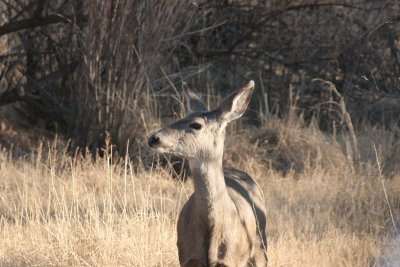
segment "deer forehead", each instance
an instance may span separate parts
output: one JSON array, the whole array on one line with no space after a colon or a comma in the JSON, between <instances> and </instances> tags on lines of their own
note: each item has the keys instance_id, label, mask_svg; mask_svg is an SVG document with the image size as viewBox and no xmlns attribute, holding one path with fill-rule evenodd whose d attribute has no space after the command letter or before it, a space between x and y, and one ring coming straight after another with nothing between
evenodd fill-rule
<instances>
[{"instance_id":1,"label":"deer forehead","mask_svg":"<svg viewBox=\"0 0 400 267\"><path fill-rule=\"evenodd\" d=\"M177 121L168 126L170 127L169 128L178 130L186 128L188 126L192 123L198 123L202 125L207 129L213 130L212 129L220 127L221 124L216 113L214 112L195 112L190 114L184 118Z\"/></svg>"}]
</instances>

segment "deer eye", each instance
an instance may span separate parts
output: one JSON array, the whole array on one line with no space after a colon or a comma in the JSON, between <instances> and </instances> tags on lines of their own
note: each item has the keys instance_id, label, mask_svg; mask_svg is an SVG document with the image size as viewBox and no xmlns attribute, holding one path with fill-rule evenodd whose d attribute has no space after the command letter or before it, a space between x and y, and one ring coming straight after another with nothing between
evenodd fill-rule
<instances>
[{"instance_id":1,"label":"deer eye","mask_svg":"<svg viewBox=\"0 0 400 267\"><path fill-rule=\"evenodd\" d=\"M203 126L199 123L195 123L197 122L189 124L189 127L195 130L200 130L202 127Z\"/></svg>"}]
</instances>

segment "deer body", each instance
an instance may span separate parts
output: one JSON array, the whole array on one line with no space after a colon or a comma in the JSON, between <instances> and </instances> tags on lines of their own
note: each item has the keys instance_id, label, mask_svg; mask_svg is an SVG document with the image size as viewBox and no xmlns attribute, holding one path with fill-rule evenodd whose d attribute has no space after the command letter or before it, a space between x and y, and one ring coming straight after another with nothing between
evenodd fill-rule
<instances>
[{"instance_id":1,"label":"deer body","mask_svg":"<svg viewBox=\"0 0 400 267\"><path fill-rule=\"evenodd\" d=\"M185 94L188 109L194 111L185 118L176 122L152 135L149 139L149 146L156 149L156 151L170 153L188 159L194 184L194 192L182 209L178 221L178 247L180 266L267 266L265 228L266 224L264 203L262 191L253 179L245 173L236 169L224 169L222 163L225 134L225 126L231 121L241 116L247 107L255 83L250 82L247 86L232 94L216 109L208 112L200 99L191 91L187 90Z\"/></svg>"}]
</instances>

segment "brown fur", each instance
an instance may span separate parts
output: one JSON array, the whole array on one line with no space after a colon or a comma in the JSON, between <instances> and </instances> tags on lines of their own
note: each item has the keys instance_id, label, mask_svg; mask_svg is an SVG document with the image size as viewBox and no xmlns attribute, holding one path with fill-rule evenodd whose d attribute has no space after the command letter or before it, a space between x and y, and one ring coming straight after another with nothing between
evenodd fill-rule
<instances>
[{"instance_id":1,"label":"brown fur","mask_svg":"<svg viewBox=\"0 0 400 267\"><path fill-rule=\"evenodd\" d=\"M256 183L248 174L236 169L223 169L222 161L226 124L242 116L249 102L255 84L251 81L247 86L237 91L225 99L218 108L210 112L206 111L205 106L192 90L185 93L188 109L195 112L185 118L176 122L152 135L149 139L149 145L157 151L173 154L188 159L195 188L194 192L182 209L178 222L178 247L180 266L267 266L265 227L266 223L264 201L262 191Z\"/></svg>"}]
</instances>

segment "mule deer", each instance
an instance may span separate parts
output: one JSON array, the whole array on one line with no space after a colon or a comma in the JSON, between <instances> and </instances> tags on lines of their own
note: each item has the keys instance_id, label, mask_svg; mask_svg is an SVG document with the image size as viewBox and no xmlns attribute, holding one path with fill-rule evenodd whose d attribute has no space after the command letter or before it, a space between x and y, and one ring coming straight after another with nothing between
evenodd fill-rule
<instances>
[{"instance_id":1,"label":"mule deer","mask_svg":"<svg viewBox=\"0 0 400 267\"><path fill-rule=\"evenodd\" d=\"M147 144L157 152L175 155L188 160L194 184L194 192L182 209L177 223L179 260L181 266L267 266L265 229L266 223L263 193L255 181L245 172L235 169L224 169L222 164L225 134L225 129L228 123L242 116L248 106L254 87L254 82L250 81L246 86L227 97L218 108L208 112L203 103L195 93L188 89L184 89L187 109L191 112L188 116L175 122L151 135Z\"/></svg>"}]
</instances>

